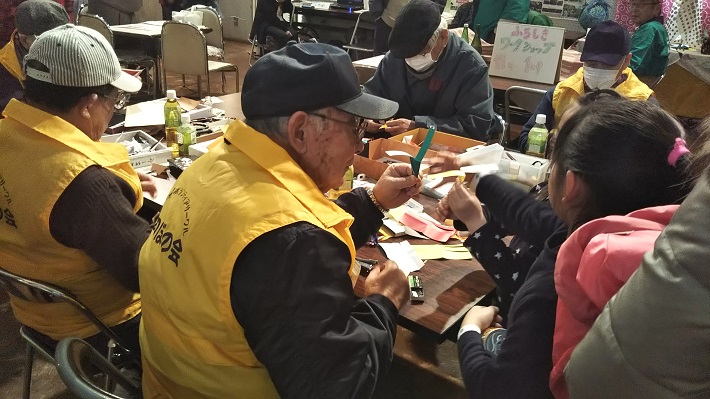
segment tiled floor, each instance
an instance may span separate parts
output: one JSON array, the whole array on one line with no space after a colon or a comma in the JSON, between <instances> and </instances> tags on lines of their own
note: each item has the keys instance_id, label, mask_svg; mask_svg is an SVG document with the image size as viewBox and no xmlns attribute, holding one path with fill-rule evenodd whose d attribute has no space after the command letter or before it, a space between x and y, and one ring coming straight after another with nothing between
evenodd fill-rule
<instances>
[{"instance_id":1,"label":"tiled floor","mask_svg":"<svg viewBox=\"0 0 710 399\"><path fill-rule=\"evenodd\" d=\"M387 376L377 389L373 397L379 399L405 398L410 399L425 398L429 399L452 398L465 398L465 392L461 385L455 343L447 342L438 346L432 343L424 342L419 347L420 354L416 357L406 356L396 358ZM0 398L12 399L21 397L25 354L25 345L18 333L19 325L13 318L6 293L0 288ZM32 399L64 399L73 398L64 385L52 364L40 359L35 361L32 380ZM237 64L239 70L240 88L248 66L248 61L251 44L227 41L225 61ZM177 90L179 96L187 96L197 98L195 78L187 78L188 87L195 89L182 88L182 81L180 75L168 74L168 88ZM216 72L212 77L213 95L220 95L220 75ZM227 74L226 93L234 92L234 74ZM413 362L419 365L412 368Z\"/></svg>"}]
</instances>

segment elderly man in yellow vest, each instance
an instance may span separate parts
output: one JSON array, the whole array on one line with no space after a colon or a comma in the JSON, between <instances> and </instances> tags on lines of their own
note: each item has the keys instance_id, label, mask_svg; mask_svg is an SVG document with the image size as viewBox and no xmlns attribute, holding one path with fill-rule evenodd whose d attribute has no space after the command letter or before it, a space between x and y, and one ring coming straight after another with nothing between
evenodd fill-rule
<instances>
[{"instance_id":1,"label":"elderly man in yellow vest","mask_svg":"<svg viewBox=\"0 0 710 399\"><path fill-rule=\"evenodd\" d=\"M354 252L381 226L384 209L400 206L420 190L421 182L406 163L391 165L372 190L359 188L340 196L336 203L326 199L324 192L340 186L355 154L363 150L364 120L391 118L398 106L393 102L361 92L352 62L344 51L323 43L292 44L259 59L246 74L241 99L246 120L230 124L223 141L193 163L178 179L162 210L154 219L153 232L141 250L139 263L143 306L141 333L144 396L171 398L261 398L291 397L368 398L391 361L399 308L408 301L409 291L405 276L392 261L376 266L365 280L366 298L354 300L353 287L360 271Z\"/></svg>"},{"instance_id":2,"label":"elderly man in yellow vest","mask_svg":"<svg viewBox=\"0 0 710 399\"><path fill-rule=\"evenodd\" d=\"M652 90L635 75L629 67L631 59L629 34L622 26L613 21L602 21L593 26L587 35L581 58L584 64L574 75L559 83L552 89L547 92L535 111L523 128L520 135L519 146L521 152L526 152L528 132L535 124L536 114L546 114L546 129L551 130L556 127L566 109L585 93L595 90L612 89L625 98L632 100L644 101L648 100L656 101Z\"/></svg>"},{"instance_id":3,"label":"elderly man in yellow vest","mask_svg":"<svg viewBox=\"0 0 710 399\"><path fill-rule=\"evenodd\" d=\"M122 145L98 142L116 108L125 104L126 92L136 92L141 86L141 82L122 71L111 45L97 31L67 24L44 33L32 45L26 58L25 104L13 98L3 112L4 118L0 122L0 267L16 274L54 284L70 291L100 319L117 333L132 350L138 352L138 331L140 307L137 261L140 246L148 234L148 223L135 214L142 204L142 180L129 163L127 151ZM11 305L16 318L50 346L66 336L84 338L104 353L107 340L90 321L68 304L33 302L11 297Z\"/></svg>"},{"instance_id":4,"label":"elderly man in yellow vest","mask_svg":"<svg viewBox=\"0 0 710 399\"><path fill-rule=\"evenodd\" d=\"M22 61L36 37L44 32L69 22L69 18L65 9L58 2L51 0L28 0L21 3L15 11L15 22L16 28L10 40L0 51L0 110L1 112L12 98L21 98L25 77L22 66Z\"/></svg>"}]
</instances>

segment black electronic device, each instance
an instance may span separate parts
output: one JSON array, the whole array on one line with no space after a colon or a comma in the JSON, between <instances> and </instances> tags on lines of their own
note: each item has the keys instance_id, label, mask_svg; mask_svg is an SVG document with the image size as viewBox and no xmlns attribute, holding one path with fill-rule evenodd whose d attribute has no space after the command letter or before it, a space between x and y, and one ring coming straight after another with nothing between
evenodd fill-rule
<instances>
[{"instance_id":1,"label":"black electronic device","mask_svg":"<svg viewBox=\"0 0 710 399\"><path fill-rule=\"evenodd\" d=\"M173 158L168 159L168 163L170 172L172 176L176 178L186 169L190 166L193 161L198 157L190 155L191 156L185 156Z\"/></svg>"},{"instance_id":2,"label":"black electronic device","mask_svg":"<svg viewBox=\"0 0 710 399\"><path fill-rule=\"evenodd\" d=\"M331 4L329 8L348 10L353 11L362 10L364 7L364 0L338 0Z\"/></svg>"}]
</instances>

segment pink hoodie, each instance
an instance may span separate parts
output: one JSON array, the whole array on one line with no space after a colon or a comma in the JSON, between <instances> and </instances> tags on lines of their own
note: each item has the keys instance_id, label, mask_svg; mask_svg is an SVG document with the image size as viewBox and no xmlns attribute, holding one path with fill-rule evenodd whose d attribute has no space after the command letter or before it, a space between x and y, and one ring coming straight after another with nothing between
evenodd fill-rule
<instances>
[{"instance_id":1,"label":"pink hoodie","mask_svg":"<svg viewBox=\"0 0 710 399\"><path fill-rule=\"evenodd\" d=\"M576 345L583 339L607 303L618 291L638 268L645 253L653 248L654 243L677 209L678 205L669 205L638 210L625 216L610 216L588 222L575 231L561 246L556 262L555 271L555 282L558 299L552 358L553 368L550 378L550 387L556 398L569 398L564 379L564 369Z\"/></svg>"}]
</instances>

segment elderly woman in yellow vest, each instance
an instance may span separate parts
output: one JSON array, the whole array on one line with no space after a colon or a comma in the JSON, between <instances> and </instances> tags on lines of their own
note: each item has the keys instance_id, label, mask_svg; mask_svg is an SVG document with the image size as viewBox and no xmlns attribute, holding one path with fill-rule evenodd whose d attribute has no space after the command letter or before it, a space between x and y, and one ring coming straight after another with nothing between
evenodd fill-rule
<instances>
[{"instance_id":1,"label":"elderly woman in yellow vest","mask_svg":"<svg viewBox=\"0 0 710 399\"><path fill-rule=\"evenodd\" d=\"M52 0L27 0L20 4L15 11L15 22L16 28L10 40L0 51L0 111L5 108L11 98L21 98L25 77L22 66L22 60L27 53L36 36L56 27L69 22L69 18L65 9L58 3Z\"/></svg>"},{"instance_id":2,"label":"elderly woman in yellow vest","mask_svg":"<svg viewBox=\"0 0 710 399\"><path fill-rule=\"evenodd\" d=\"M354 253L382 224L383 210L399 206L419 191L421 183L408 164L391 165L372 189L358 188L342 195L333 203L322 193L342 185L344 175L363 146L364 119L389 119L397 109L396 103L361 92L351 60L343 50L326 44L305 43L288 45L259 59L246 74L241 95L245 120L231 123L222 141L183 172L153 224L153 232L141 250L139 264L143 310L141 337L144 397L181 398L368 398L388 368L392 355L398 310L410 297L405 276L392 261L376 266L365 280L366 298L354 300L353 286L361 270Z\"/></svg>"},{"instance_id":3,"label":"elderly woman in yellow vest","mask_svg":"<svg viewBox=\"0 0 710 399\"><path fill-rule=\"evenodd\" d=\"M631 59L629 34L622 26L613 21L602 21L593 26L587 35L581 58L583 65L574 75L559 83L552 89L547 92L534 113L522 129L519 140L519 147L521 152L526 152L528 133L535 124L535 118L537 114L546 114L546 126L549 131L557 127L557 123L566 109L580 97L589 91L604 89L612 89L622 96L631 100L644 101L648 100L655 101L652 90L635 75L629 67Z\"/></svg>"},{"instance_id":4,"label":"elderly woman in yellow vest","mask_svg":"<svg viewBox=\"0 0 710 399\"><path fill-rule=\"evenodd\" d=\"M117 57L107 40L94 30L67 24L42 34L32 45L26 58L25 103L12 99L3 112L4 119L0 120L0 245L0 267L18 275L51 283L68 290L100 319L117 333L132 350L138 352L138 329L140 302L137 268L138 251L148 232L148 223L135 215L143 200L141 179L130 165L126 149L122 145L98 142L116 108L125 104L126 92L136 92L141 86L141 81L122 72ZM11 297L11 304L15 317L24 325L36 331L40 339L50 346L65 337L82 337L101 351L106 351L106 340L94 325L70 305L63 303L38 303Z\"/></svg>"}]
</instances>

